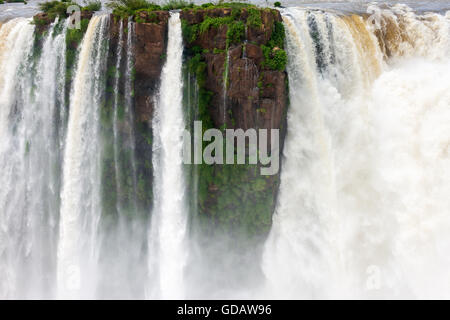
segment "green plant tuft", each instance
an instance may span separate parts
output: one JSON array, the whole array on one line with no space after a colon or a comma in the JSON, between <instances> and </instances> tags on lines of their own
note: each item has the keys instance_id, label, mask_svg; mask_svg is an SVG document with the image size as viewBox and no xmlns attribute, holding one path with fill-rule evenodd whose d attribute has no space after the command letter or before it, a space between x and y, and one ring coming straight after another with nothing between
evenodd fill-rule
<instances>
[{"instance_id":1,"label":"green plant tuft","mask_svg":"<svg viewBox=\"0 0 450 320\"><path fill-rule=\"evenodd\" d=\"M260 9L254 8L249 8L248 11L247 25L254 28L261 28L262 26L261 12Z\"/></svg>"},{"instance_id":2,"label":"green plant tuft","mask_svg":"<svg viewBox=\"0 0 450 320\"><path fill-rule=\"evenodd\" d=\"M165 5L162 6L162 10L176 10L194 8L195 6L195 4L194 3L183 0L168 0Z\"/></svg>"},{"instance_id":3,"label":"green plant tuft","mask_svg":"<svg viewBox=\"0 0 450 320\"><path fill-rule=\"evenodd\" d=\"M101 1L97 0L91 0L86 2L85 1L85 5L82 7L82 11L90 11L94 12L96 11L100 11L102 7L102 5Z\"/></svg>"},{"instance_id":4,"label":"green plant tuft","mask_svg":"<svg viewBox=\"0 0 450 320\"><path fill-rule=\"evenodd\" d=\"M263 51L264 59L263 65L273 70L284 71L286 67L287 61L287 56L286 52L282 49L278 48L271 49L270 47L262 45L261 47Z\"/></svg>"},{"instance_id":5,"label":"green plant tuft","mask_svg":"<svg viewBox=\"0 0 450 320\"><path fill-rule=\"evenodd\" d=\"M231 44L239 44L244 36L245 36L245 26L243 22L241 21L233 21L232 23L228 25L227 36L227 47Z\"/></svg>"}]
</instances>

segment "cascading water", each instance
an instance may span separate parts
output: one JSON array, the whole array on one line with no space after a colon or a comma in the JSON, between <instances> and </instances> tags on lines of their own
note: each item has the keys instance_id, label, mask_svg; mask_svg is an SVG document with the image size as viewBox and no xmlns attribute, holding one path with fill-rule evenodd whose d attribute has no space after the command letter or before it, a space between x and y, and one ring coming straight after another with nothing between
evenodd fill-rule
<instances>
[{"instance_id":1,"label":"cascading water","mask_svg":"<svg viewBox=\"0 0 450 320\"><path fill-rule=\"evenodd\" d=\"M386 10L375 23L357 16L338 16L333 14L292 8L282 11L286 27L289 61L288 72L290 83L290 107L279 198L270 235L266 243L263 266L267 279L267 295L277 297L316 298L345 297L448 297L450 293L444 284L449 277L447 252L450 238L444 234L450 223L448 216L450 179L449 132L449 44L450 22L443 15L433 14L418 17L399 5L395 14Z\"/></svg>"},{"instance_id":2,"label":"cascading water","mask_svg":"<svg viewBox=\"0 0 450 320\"><path fill-rule=\"evenodd\" d=\"M135 211L138 209L136 196L137 190L137 166L136 162L135 137L135 132L134 127L135 119L133 107L134 88L132 83L133 81L133 72L134 64L133 60L135 25L130 19L127 26L127 46L126 65L125 82L126 80L125 89L126 94L125 103L125 111L129 125L128 128L128 136L127 145L131 153L130 160L133 191L131 202Z\"/></svg>"},{"instance_id":3,"label":"cascading water","mask_svg":"<svg viewBox=\"0 0 450 320\"><path fill-rule=\"evenodd\" d=\"M116 71L114 83L114 117L113 121L114 147L114 156L115 180L117 196L119 198L116 202L116 210L120 216L122 210L120 198L122 194L121 188L122 186L120 177L121 173L119 159L119 143L120 145L118 128L119 98L119 91L120 69L122 56L123 44L123 19L119 23L119 36L116 55L116 62L115 71Z\"/></svg>"},{"instance_id":4,"label":"cascading water","mask_svg":"<svg viewBox=\"0 0 450 320\"><path fill-rule=\"evenodd\" d=\"M61 199L60 233L58 249L58 297L65 298L89 297L95 294L97 258L99 245L97 230L101 212L100 195L100 158L99 123L99 108L102 95L101 76L104 72L107 48L104 43L108 41L106 33L109 20L109 16L94 16L90 22L80 48L79 57L70 99L70 110L65 150L64 154L63 183Z\"/></svg>"},{"instance_id":5,"label":"cascading water","mask_svg":"<svg viewBox=\"0 0 450 320\"><path fill-rule=\"evenodd\" d=\"M100 265L101 273L97 293L100 298L143 298L145 284L142 280L146 275L147 269L144 262L142 247L147 243L146 217L148 213L141 207L137 197L137 170L135 144L135 123L133 97L133 84L134 22L130 21L125 25L125 21L121 20L117 22L117 43L110 42L110 64L109 72L114 74L111 80L111 96L105 98L106 103L111 102L111 119L108 119L103 108L102 141L105 150L102 162L102 221L100 229L101 244Z\"/></svg>"},{"instance_id":6,"label":"cascading water","mask_svg":"<svg viewBox=\"0 0 450 320\"><path fill-rule=\"evenodd\" d=\"M237 254L221 249L226 237L208 247L229 265L221 270L215 260L207 261L200 253L203 243L194 241L203 229L193 225L188 238L188 217L198 214L200 193L214 193L217 187L210 183L204 191L199 166L193 167L189 209L182 160L183 130L204 114L205 94L192 73L183 78L183 43L180 13L171 12L168 27L167 57L161 76L159 94L143 113L134 96L135 76L141 77L135 89L147 88L152 92L155 83L143 85L143 70L135 70L135 57L142 69L142 43L135 40L145 38L143 25L130 19L113 21L106 15L94 15L84 31L68 30L68 21L57 19L48 25L33 25L30 19L18 18L0 23L0 298L143 298L230 297L309 298L450 297L448 272L450 187L450 14L425 13L418 15L404 5L390 7L368 6L372 16L297 8L281 9L287 38L290 103L279 193L272 228L266 241L261 265L265 278L254 268L233 266ZM227 123L227 103L236 102L226 97L232 90L234 55L227 49L222 87L217 102L218 118ZM246 39L243 50L245 75L258 47L247 51L245 46L255 45ZM188 118L183 115L184 82L188 88L185 108ZM245 23L245 39L253 32ZM144 76L160 71L152 67ZM248 85L251 77L239 80ZM256 116L270 116L262 112Z\"/></svg>"},{"instance_id":7,"label":"cascading water","mask_svg":"<svg viewBox=\"0 0 450 320\"><path fill-rule=\"evenodd\" d=\"M0 32L0 138L2 142L0 152L1 181L3 186L0 191L0 208L2 214L0 222L0 254L2 258L0 264L0 297L12 298L18 295L18 269L21 264L23 257L29 249L30 238L27 234L27 215L23 207L20 191L24 190L26 181L21 182L21 190L16 193L14 189L17 178L21 176L19 169L23 167L23 157L26 148L15 138L13 130L14 126L9 122L14 112L14 107L22 88L19 86L21 82L20 72L22 64L27 61L30 53L33 36L34 27L29 24L29 20L17 18L1 26ZM21 204L22 210L17 209L17 204Z\"/></svg>"},{"instance_id":8,"label":"cascading water","mask_svg":"<svg viewBox=\"0 0 450 320\"><path fill-rule=\"evenodd\" d=\"M186 247L187 209L185 203L185 186L182 159L184 120L182 104L183 91L182 68L182 61L183 45L179 13L171 13L169 21L167 60L162 71L161 85L156 112L153 123L154 140L153 148L154 156L153 163L155 175L154 199L154 206L151 223L149 254L150 277L153 279L149 295L167 299L180 298L184 297L183 278L183 273L187 258Z\"/></svg>"},{"instance_id":9,"label":"cascading water","mask_svg":"<svg viewBox=\"0 0 450 320\"><path fill-rule=\"evenodd\" d=\"M222 87L223 93L223 105L222 109L223 117L223 122L224 128L226 127L227 111L227 94L229 77L229 73L230 65L229 67L230 61L230 53L228 48L227 47L226 54L225 67L224 71L223 80L223 89Z\"/></svg>"},{"instance_id":10,"label":"cascading water","mask_svg":"<svg viewBox=\"0 0 450 320\"><path fill-rule=\"evenodd\" d=\"M55 258L55 249L59 208L59 167L61 152L61 141L60 136L64 134L64 113L59 112L64 105L65 38L66 32L66 22L57 20L50 26L39 53L33 45L34 27L30 24L30 20L18 18L10 21L2 26L0 30L1 45L0 84L1 139L0 162L2 181L6 187L0 191L1 230L0 265L1 272L0 297L24 297L31 298L51 296L54 282Z\"/></svg>"}]
</instances>

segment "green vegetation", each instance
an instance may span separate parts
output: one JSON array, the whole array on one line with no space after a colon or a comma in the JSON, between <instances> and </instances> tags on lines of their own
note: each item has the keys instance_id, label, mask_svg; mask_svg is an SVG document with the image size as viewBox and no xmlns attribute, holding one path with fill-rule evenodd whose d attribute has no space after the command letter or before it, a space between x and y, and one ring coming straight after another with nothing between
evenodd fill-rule
<instances>
[{"instance_id":1,"label":"green vegetation","mask_svg":"<svg viewBox=\"0 0 450 320\"><path fill-rule=\"evenodd\" d=\"M264 59L263 65L273 70L283 71L285 69L287 62L287 56L286 52L282 49L277 48L271 49L270 47L262 45L261 47L263 51Z\"/></svg>"},{"instance_id":2,"label":"green vegetation","mask_svg":"<svg viewBox=\"0 0 450 320\"><path fill-rule=\"evenodd\" d=\"M107 7L113 10L113 14L121 18L126 18L130 16L136 16L137 13L141 11L147 11L149 12L157 10L161 10L160 6L149 2L145 0L111 0L107 5Z\"/></svg>"},{"instance_id":3,"label":"green vegetation","mask_svg":"<svg viewBox=\"0 0 450 320\"><path fill-rule=\"evenodd\" d=\"M37 25L43 25L48 23L48 21L52 21L58 16L67 17L67 8L70 6L75 5L79 6L82 11L90 11L92 12L101 10L101 2L97 0L93 0L85 2L85 6L80 6L76 3L71 1L59 1L56 0L40 3L39 4L39 9L43 12L47 14L48 18L44 20L39 18L35 16L34 19L34 23Z\"/></svg>"},{"instance_id":4,"label":"green vegetation","mask_svg":"<svg viewBox=\"0 0 450 320\"><path fill-rule=\"evenodd\" d=\"M243 22L241 21L233 21L233 22L229 24L227 32L227 47L231 44L239 44L244 36L245 34L245 26Z\"/></svg>"},{"instance_id":5,"label":"green vegetation","mask_svg":"<svg viewBox=\"0 0 450 320\"><path fill-rule=\"evenodd\" d=\"M194 3L182 0L168 0L161 8L161 10L174 10L185 9L194 8L195 6L195 4Z\"/></svg>"},{"instance_id":6,"label":"green vegetation","mask_svg":"<svg viewBox=\"0 0 450 320\"><path fill-rule=\"evenodd\" d=\"M272 214L274 207L274 200L273 191L278 187L278 176L260 176L258 165L211 165L201 164L199 172L198 183L198 199L199 221L204 233L213 234L218 229L232 235L238 236L244 234L251 237L267 234L270 228Z\"/></svg>"},{"instance_id":7,"label":"green vegetation","mask_svg":"<svg viewBox=\"0 0 450 320\"><path fill-rule=\"evenodd\" d=\"M186 43L191 43L195 41L197 37L198 33L199 26L198 24L192 25L192 26L188 24L186 20L182 19L182 31L184 39L188 42Z\"/></svg>"},{"instance_id":8,"label":"green vegetation","mask_svg":"<svg viewBox=\"0 0 450 320\"><path fill-rule=\"evenodd\" d=\"M277 1L277 2L274 3L274 6L277 7L281 7L281 3Z\"/></svg>"},{"instance_id":9,"label":"green vegetation","mask_svg":"<svg viewBox=\"0 0 450 320\"><path fill-rule=\"evenodd\" d=\"M191 194L191 208L198 209L198 222L203 234L208 235L213 235L215 231L223 231L235 236L246 235L251 238L266 234L270 228L272 214L274 206L274 194L279 182L278 176L260 176L258 165L212 165L202 164L197 166L190 166L190 183L194 183L194 179L198 179L198 194ZM193 120L201 120L203 132L215 126L211 117L211 100L214 94L206 89L206 63L202 55L200 47L195 46L188 50L190 55L187 65L187 71L197 83L197 95L189 93L193 97L197 97L198 108L195 117L190 120L192 126ZM259 112L264 113L265 109L260 108ZM194 206L196 200L199 207ZM203 148L209 143L204 142ZM193 186L190 190L194 190Z\"/></svg>"},{"instance_id":10,"label":"green vegetation","mask_svg":"<svg viewBox=\"0 0 450 320\"><path fill-rule=\"evenodd\" d=\"M0 0L0 4L9 3L22 3L27 4L27 1L25 0Z\"/></svg>"},{"instance_id":11,"label":"green vegetation","mask_svg":"<svg viewBox=\"0 0 450 320\"><path fill-rule=\"evenodd\" d=\"M215 3L207 3L197 6L193 7L196 9L206 9L223 8L236 9L238 10L246 8L255 7L256 9L256 6L252 4L230 0L228 1L220 0L219 2Z\"/></svg>"},{"instance_id":12,"label":"green vegetation","mask_svg":"<svg viewBox=\"0 0 450 320\"><path fill-rule=\"evenodd\" d=\"M219 28L223 26L227 27L227 35L226 49L232 44L239 44L243 39L245 35L245 31L246 27L258 28L262 27L261 11L262 10L251 4L235 2L221 2L218 4L214 4L208 3L201 6L197 6L194 10L201 8L207 11L206 15L201 23L189 25L183 18L182 21L182 29L184 38L188 43L192 43L202 34L213 28ZM208 11L216 8L224 8L231 9L231 13L227 16L219 17L210 16ZM246 18L242 14L243 9L247 10Z\"/></svg>"},{"instance_id":13,"label":"green vegetation","mask_svg":"<svg viewBox=\"0 0 450 320\"><path fill-rule=\"evenodd\" d=\"M143 11L150 12L160 10L164 11L173 10L207 10L219 8L226 8L234 10L239 13L241 9L248 8L255 8L255 12L259 11L256 6L251 4L238 2L231 0L227 1L221 0L216 3L207 3L200 5L196 5L192 2L183 0L167 0L164 4L160 5L146 0L109 0L111 1L106 5L113 10L113 15L122 18L126 18L132 16L136 17L138 13ZM234 19L224 19L226 20L209 21L213 26L217 27L232 21ZM250 20L258 24L258 20L256 16L252 16Z\"/></svg>"},{"instance_id":14,"label":"green vegetation","mask_svg":"<svg viewBox=\"0 0 450 320\"><path fill-rule=\"evenodd\" d=\"M100 11L102 7L102 5L101 1L93 0L95 1L89 1L85 2L85 6L82 7L82 11L92 11L90 12Z\"/></svg>"},{"instance_id":15,"label":"green vegetation","mask_svg":"<svg viewBox=\"0 0 450 320\"><path fill-rule=\"evenodd\" d=\"M255 28L260 28L262 27L261 10L256 8L249 8L248 11L247 25L252 27Z\"/></svg>"},{"instance_id":16,"label":"green vegetation","mask_svg":"<svg viewBox=\"0 0 450 320\"><path fill-rule=\"evenodd\" d=\"M200 33L204 33L213 27L214 28L218 28L223 25L226 25L232 22L233 22L234 18L232 16L226 17L219 17L213 18L215 17L206 16L203 21L199 26L199 31Z\"/></svg>"},{"instance_id":17,"label":"green vegetation","mask_svg":"<svg viewBox=\"0 0 450 320\"><path fill-rule=\"evenodd\" d=\"M189 25L186 20L182 19L182 29L184 38L188 44L196 41L198 36L206 32L212 28L218 28L224 25L227 25L227 38L226 46L227 50L230 45L241 43L245 35L245 26L257 29L262 28L262 20L261 15L262 9L246 4L247 16L246 21L242 17L242 11L236 7L232 8L231 15L222 17L214 17L207 15L201 23ZM283 71L285 70L287 62L287 55L284 49L285 31L283 23L275 20L271 37L265 45L261 45L264 57L263 66L269 69ZM211 8L210 4L205 4L204 8ZM213 53L219 53L215 48ZM238 3L231 3L235 5Z\"/></svg>"},{"instance_id":18,"label":"green vegetation","mask_svg":"<svg viewBox=\"0 0 450 320\"><path fill-rule=\"evenodd\" d=\"M273 70L277 70L281 71L285 70L287 62L287 55L284 49L285 32L284 25L280 22L274 22L274 28L272 33L271 38L266 45L261 46L263 52L264 58L263 65Z\"/></svg>"},{"instance_id":19,"label":"green vegetation","mask_svg":"<svg viewBox=\"0 0 450 320\"><path fill-rule=\"evenodd\" d=\"M69 97L71 84L76 60L77 52L78 47L81 42L84 35L88 27L89 19L82 19L80 22L80 29L72 28L74 29L67 29L66 38L66 78L65 76L66 82L66 91L65 93L66 101L69 101Z\"/></svg>"},{"instance_id":20,"label":"green vegetation","mask_svg":"<svg viewBox=\"0 0 450 320\"><path fill-rule=\"evenodd\" d=\"M106 88L103 103L100 109L100 131L102 135L103 148L102 153L102 195L103 211L106 216L113 219L114 215L121 214L129 217L145 219L146 214L150 209L152 202L152 158L151 154L152 138L151 123L144 122L138 119L134 119L134 123L130 123L131 117L129 113L134 109L134 102L133 98L135 73L134 61L131 61L131 73L126 72L126 63L125 59L117 68L117 44L114 46L110 44L105 77ZM124 91L120 90L127 85L128 80L131 91ZM116 124L117 136L114 136L114 124ZM113 116L117 105L117 119ZM133 128L135 132L131 133L127 128ZM129 165L135 160L135 167ZM119 87L116 91L116 80ZM115 169L119 167L119 173ZM117 152L115 156L115 147Z\"/></svg>"},{"instance_id":21,"label":"green vegetation","mask_svg":"<svg viewBox=\"0 0 450 320\"><path fill-rule=\"evenodd\" d=\"M139 12L149 12L160 10L166 11L171 10L176 10L194 8L195 6L193 3L182 0L168 0L164 5L160 5L144 0L112 0L106 5L113 10L113 14L121 18L126 18L132 16L136 17Z\"/></svg>"},{"instance_id":22,"label":"green vegetation","mask_svg":"<svg viewBox=\"0 0 450 320\"><path fill-rule=\"evenodd\" d=\"M153 12L149 11L149 9L140 9L135 12L135 17L134 15L135 22L140 23L157 23L159 22L157 14ZM146 19L142 19L139 14L141 12L148 12L148 17L147 15ZM125 17L127 16L122 16Z\"/></svg>"},{"instance_id":23,"label":"green vegetation","mask_svg":"<svg viewBox=\"0 0 450 320\"><path fill-rule=\"evenodd\" d=\"M197 205L191 203L192 208L198 211L198 221L203 234L212 234L216 231L222 231L236 236L245 235L251 238L267 234L271 224L271 218L274 207L275 195L279 182L279 176L260 176L258 165L211 165L204 164L191 168L191 179L198 181L198 193L191 196L197 200ZM231 46L241 44L245 37L246 28L254 28L261 32L263 26L262 17L263 9L246 4L239 8L234 7L224 16L218 16L212 11L206 15L202 22L190 25L187 21L182 20L182 27L184 39L188 43L187 56L189 74L194 75L198 90L191 98L197 98L198 107L194 120L201 120L203 131L216 126L212 119L213 108L218 107L210 105L215 93L206 89L206 65L204 52L224 55ZM285 70L284 29L282 22L277 22L272 26L264 26L272 28L271 38L263 45L264 59L262 67L281 71ZM198 37L213 28L221 28L227 26L225 50L216 48L204 48L199 45L205 41L196 42ZM234 126L235 120L231 109L229 109L230 123ZM262 114L268 113L266 109L259 107L256 112ZM258 85L261 89L265 87L261 76ZM217 8L207 3L203 8ZM230 80L224 74L224 81ZM225 129L225 125L221 125L220 129ZM226 60L224 68L228 68ZM204 142L204 147L209 143ZM224 5L229 8L228 4Z\"/></svg>"},{"instance_id":24,"label":"green vegetation","mask_svg":"<svg viewBox=\"0 0 450 320\"><path fill-rule=\"evenodd\" d=\"M284 48L285 35L285 31L283 23L276 21L274 24L274 28L272 33L271 38L268 43L269 46L273 48L275 47Z\"/></svg>"},{"instance_id":25,"label":"green vegetation","mask_svg":"<svg viewBox=\"0 0 450 320\"><path fill-rule=\"evenodd\" d=\"M196 52L193 57L189 59L188 64L188 70L193 76L194 74L199 90L199 102L198 100L199 118L203 124L203 131L213 127L213 123L209 113L209 104L214 93L205 89L206 80L206 76L205 72L207 66L203 58L202 54ZM198 51L199 47L195 47L192 51L194 52Z\"/></svg>"},{"instance_id":26,"label":"green vegetation","mask_svg":"<svg viewBox=\"0 0 450 320\"><path fill-rule=\"evenodd\" d=\"M56 1L52 1L41 3L39 5L39 9L44 12L48 14L49 18L52 19L56 18L56 16L64 16L64 18L67 14L67 8L72 5L78 5L74 2L68 2L58 1L54 0Z\"/></svg>"}]
</instances>

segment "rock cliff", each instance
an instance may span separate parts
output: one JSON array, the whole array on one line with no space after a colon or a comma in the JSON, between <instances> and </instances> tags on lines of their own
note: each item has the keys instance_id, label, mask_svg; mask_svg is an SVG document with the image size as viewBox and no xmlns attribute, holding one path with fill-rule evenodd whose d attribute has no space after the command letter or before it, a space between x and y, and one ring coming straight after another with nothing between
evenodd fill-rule
<instances>
[{"instance_id":1,"label":"rock cliff","mask_svg":"<svg viewBox=\"0 0 450 320\"><path fill-rule=\"evenodd\" d=\"M287 103L286 54L283 49L284 43L284 29L281 16L277 10L253 8L216 8L184 10L181 14L189 72L197 82L198 92L198 120L202 120L204 126L222 129L280 129L280 139L284 137ZM213 236L218 232L235 235L237 239L243 235L251 239L258 239L265 236L270 228L279 182L279 174L271 176L260 176L259 165L215 165L201 165L198 171L198 193L190 197L198 201L199 225L205 229L200 233Z\"/></svg>"},{"instance_id":2,"label":"rock cliff","mask_svg":"<svg viewBox=\"0 0 450 320\"><path fill-rule=\"evenodd\" d=\"M202 120L204 128L265 129L280 129L281 148L286 126L287 93L286 56L284 49L284 29L281 16L277 10L252 7L245 8L201 8L183 9L180 14L185 45L185 80L185 99L191 101L186 107L191 127L194 120ZM138 183L138 195L141 207L149 212L152 204L152 118L162 69L166 53L169 12L161 10L142 10L133 15L134 30L128 30L127 17L111 16L109 26L109 52L107 64L105 104L102 110L103 127L105 139L111 134L112 105L115 98L114 81L117 74L126 74L124 58L118 70L115 69L117 59L115 55L119 44L126 51L133 50L132 93L128 92L121 75L118 92L118 102L124 101L126 95L132 94L131 106L134 111L134 124L122 123L120 129L134 125ZM218 231L255 238L265 237L270 227L279 183L279 173L272 176L260 176L259 165L202 165L196 170L191 165L191 208L198 210L198 225L205 227L203 232L211 235ZM69 30L67 38L67 89L70 85L77 49L93 12L82 12L82 30ZM43 34L54 18L40 12L34 19L39 33ZM112 157L105 155L103 179L107 181L112 172ZM125 40L129 32L133 32L133 48L128 48ZM104 192L113 192L115 187L106 185ZM122 37L119 25L122 18ZM194 181L198 181L198 188L194 188Z\"/></svg>"}]
</instances>

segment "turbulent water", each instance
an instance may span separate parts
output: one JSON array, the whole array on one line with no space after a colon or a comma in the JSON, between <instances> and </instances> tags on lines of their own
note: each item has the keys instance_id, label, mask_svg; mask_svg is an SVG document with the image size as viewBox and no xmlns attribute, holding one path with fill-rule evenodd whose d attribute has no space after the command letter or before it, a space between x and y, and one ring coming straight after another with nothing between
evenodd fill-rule
<instances>
[{"instance_id":1,"label":"turbulent water","mask_svg":"<svg viewBox=\"0 0 450 320\"><path fill-rule=\"evenodd\" d=\"M291 9L282 12L287 29L287 41L289 56L290 108L279 199L270 236L266 244L263 267L269 283L269 297L327 298L337 297L449 297L448 251L450 242L446 231L449 227L450 155L449 105L450 17L432 13L418 17L406 7L398 6L392 11L377 12L375 17L364 19L358 16L342 17L322 12Z\"/></svg>"},{"instance_id":2,"label":"turbulent water","mask_svg":"<svg viewBox=\"0 0 450 320\"><path fill-rule=\"evenodd\" d=\"M450 13L420 13L402 5L387 7L364 6L356 15L323 5L321 10L290 8L281 10L286 30L290 100L287 134L283 152L280 187L271 231L265 243L261 264L262 273L235 276L257 279L258 285L248 288L226 286L232 276L224 273L217 283L205 284L187 280L192 267L201 268L195 274L213 273L200 260L191 265L193 230L190 226L187 185L182 163L183 130L186 126L183 110L183 82L183 43L179 13L172 12L169 21L167 53L155 102L151 164L154 171L152 209L147 208L139 200L139 164L137 160L133 96L135 23L120 21L117 45L110 44L109 33L110 19L106 14L92 17L77 51L72 72L67 74L66 38L69 32L65 21L54 21L37 46L35 27L25 18L16 18L0 24L0 298L165 298L216 297L273 298L320 298L449 297L450 197ZM101 113L110 103L111 114ZM109 74L111 93L105 84ZM108 61L114 68L107 70Z\"/></svg>"},{"instance_id":3,"label":"turbulent water","mask_svg":"<svg viewBox=\"0 0 450 320\"><path fill-rule=\"evenodd\" d=\"M108 22L107 16L97 16L91 20L80 48L79 56L70 99L70 112L64 156L63 183L61 199L61 209L58 254L58 296L65 298L80 298L80 292L94 292L96 259L98 255L98 247L97 230L100 217L100 168L99 113L100 101L103 89L100 83L100 77L106 64L104 43Z\"/></svg>"},{"instance_id":4,"label":"turbulent water","mask_svg":"<svg viewBox=\"0 0 450 320\"><path fill-rule=\"evenodd\" d=\"M183 272L186 262L187 246L185 241L187 226L187 208L185 202L185 186L182 160L184 120L182 105L183 90L182 71L182 61L183 45L179 13L172 13L169 22L167 60L162 71L161 82L157 112L154 118L153 127L156 134L153 146L154 157L153 161L155 178L155 198L154 209L151 224L152 229L149 240L151 253L149 259L150 273L159 275L156 280L152 275L152 285L149 291L149 296L167 299L184 298Z\"/></svg>"},{"instance_id":5,"label":"turbulent water","mask_svg":"<svg viewBox=\"0 0 450 320\"><path fill-rule=\"evenodd\" d=\"M64 80L62 71L65 67L65 33L53 34L57 28L65 28L56 22L51 26L48 35L43 41L42 53L46 58L34 60L31 53L34 28L28 19L19 18L4 24L0 30L0 99L1 129L0 164L2 187L0 191L0 212L2 213L0 223L0 270L0 295L8 297L36 297L50 289L53 279L53 262L55 258L59 195L59 184L58 171L61 147L59 134L63 134L59 125L63 116L58 107L63 103Z\"/></svg>"}]
</instances>

